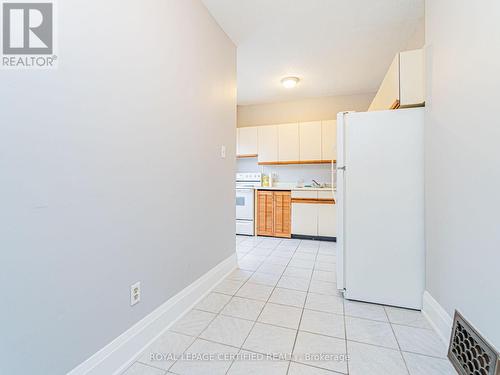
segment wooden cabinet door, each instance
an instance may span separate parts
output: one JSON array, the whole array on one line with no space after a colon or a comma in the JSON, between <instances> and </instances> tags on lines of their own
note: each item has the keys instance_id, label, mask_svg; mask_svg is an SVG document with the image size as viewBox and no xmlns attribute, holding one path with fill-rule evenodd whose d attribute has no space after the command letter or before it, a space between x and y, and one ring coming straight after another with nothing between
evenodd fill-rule
<instances>
[{"instance_id":1,"label":"wooden cabinet door","mask_svg":"<svg viewBox=\"0 0 500 375\"><path fill-rule=\"evenodd\" d=\"M257 155L258 153L258 127L245 127L243 128L238 128L238 155L242 156Z\"/></svg>"},{"instance_id":2,"label":"wooden cabinet door","mask_svg":"<svg viewBox=\"0 0 500 375\"><path fill-rule=\"evenodd\" d=\"M322 160L336 160L337 156L336 131L336 120L332 120L328 121L322 121Z\"/></svg>"},{"instance_id":3,"label":"wooden cabinet door","mask_svg":"<svg viewBox=\"0 0 500 375\"><path fill-rule=\"evenodd\" d=\"M279 237L291 238L291 192L276 191L274 194L274 236Z\"/></svg>"},{"instance_id":4,"label":"wooden cabinet door","mask_svg":"<svg viewBox=\"0 0 500 375\"><path fill-rule=\"evenodd\" d=\"M273 213L274 209L273 204L273 191L257 191L257 235L268 236L272 236L274 232L273 222L274 220Z\"/></svg>"},{"instance_id":5,"label":"wooden cabinet door","mask_svg":"<svg viewBox=\"0 0 500 375\"><path fill-rule=\"evenodd\" d=\"M288 124L278 125L278 162L295 162L299 161L299 127L298 123Z\"/></svg>"},{"instance_id":6,"label":"wooden cabinet door","mask_svg":"<svg viewBox=\"0 0 500 375\"><path fill-rule=\"evenodd\" d=\"M322 142L322 125L321 121L314 122L300 123L299 127L300 139L300 161L318 161L322 159L322 154L321 150Z\"/></svg>"},{"instance_id":7,"label":"wooden cabinet door","mask_svg":"<svg viewBox=\"0 0 500 375\"><path fill-rule=\"evenodd\" d=\"M274 125L269 125L267 126L260 126L258 129L258 163L276 163L278 160L278 127ZM241 131L240 134L241 137Z\"/></svg>"}]
</instances>

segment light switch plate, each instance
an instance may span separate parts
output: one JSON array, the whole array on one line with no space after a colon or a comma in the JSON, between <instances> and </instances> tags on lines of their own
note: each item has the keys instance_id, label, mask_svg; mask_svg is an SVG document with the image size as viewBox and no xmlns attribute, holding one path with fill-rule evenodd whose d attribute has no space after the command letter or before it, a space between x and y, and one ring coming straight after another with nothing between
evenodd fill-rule
<instances>
[{"instance_id":1,"label":"light switch plate","mask_svg":"<svg viewBox=\"0 0 500 375\"><path fill-rule=\"evenodd\" d=\"M226 158L226 147L227 146L223 145L221 147L221 158Z\"/></svg>"}]
</instances>

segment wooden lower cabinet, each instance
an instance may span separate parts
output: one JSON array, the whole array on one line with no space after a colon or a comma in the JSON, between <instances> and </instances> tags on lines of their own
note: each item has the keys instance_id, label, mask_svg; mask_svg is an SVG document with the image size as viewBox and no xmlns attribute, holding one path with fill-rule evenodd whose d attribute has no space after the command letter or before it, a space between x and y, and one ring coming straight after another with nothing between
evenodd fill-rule
<instances>
[{"instance_id":1,"label":"wooden lower cabinet","mask_svg":"<svg viewBox=\"0 0 500 375\"><path fill-rule=\"evenodd\" d=\"M274 194L274 236L278 237L291 238L291 192L277 191Z\"/></svg>"},{"instance_id":2,"label":"wooden lower cabinet","mask_svg":"<svg viewBox=\"0 0 500 375\"><path fill-rule=\"evenodd\" d=\"M273 224L274 220L273 211L274 201L274 193L271 191L257 191L257 234L264 236L272 236L274 233L274 228Z\"/></svg>"},{"instance_id":3,"label":"wooden lower cabinet","mask_svg":"<svg viewBox=\"0 0 500 375\"><path fill-rule=\"evenodd\" d=\"M263 236L271 236L287 238L291 237L291 191L257 191L257 234Z\"/></svg>"}]
</instances>

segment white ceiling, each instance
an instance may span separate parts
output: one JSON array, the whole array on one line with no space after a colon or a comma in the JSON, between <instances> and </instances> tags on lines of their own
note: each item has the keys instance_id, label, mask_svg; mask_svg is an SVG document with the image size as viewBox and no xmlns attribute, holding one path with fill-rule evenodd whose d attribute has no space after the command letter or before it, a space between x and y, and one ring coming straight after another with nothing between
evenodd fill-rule
<instances>
[{"instance_id":1,"label":"white ceiling","mask_svg":"<svg viewBox=\"0 0 500 375\"><path fill-rule=\"evenodd\" d=\"M311 97L363 93L376 91L390 63L397 52L405 49L417 31L423 33L424 0L202 0L216 20L238 47L238 104L248 104L283 101ZM301 77L301 84L292 90L285 90L280 83L282 77L293 75Z\"/></svg>"}]
</instances>

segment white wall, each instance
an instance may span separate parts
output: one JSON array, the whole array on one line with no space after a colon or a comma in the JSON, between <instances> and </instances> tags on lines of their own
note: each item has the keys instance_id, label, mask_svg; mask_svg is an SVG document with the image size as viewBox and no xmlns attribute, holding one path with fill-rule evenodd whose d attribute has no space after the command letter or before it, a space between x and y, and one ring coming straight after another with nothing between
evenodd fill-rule
<instances>
[{"instance_id":1,"label":"white wall","mask_svg":"<svg viewBox=\"0 0 500 375\"><path fill-rule=\"evenodd\" d=\"M457 308L500 350L500 278L499 274L500 256L500 198L500 126L499 113L500 93L500 24L498 20L500 4L497 0L469 1L441 0L426 1L426 42L428 46L426 138L425 142L426 162L426 225L427 259L427 290L451 314Z\"/></svg>"},{"instance_id":2,"label":"white wall","mask_svg":"<svg viewBox=\"0 0 500 375\"><path fill-rule=\"evenodd\" d=\"M278 177L278 182L285 183L295 183L302 179L307 184L311 183L314 178L317 182L332 184L332 168L330 164L319 164L297 165L272 165L258 166L257 158L237 159L237 172L260 172L266 174L275 173Z\"/></svg>"},{"instance_id":3,"label":"white wall","mask_svg":"<svg viewBox=\"0 0 500 375\"><path fill-rule=\"evenodd\" d=\"M54 71L0 71L0 286L0 374L63 374L93 354L146 315L234 252L234 193L236 106L236 71L235 48L198 0L110 0L99 2L59 0L59 69ZM129 305L129 285L140 280L142 284L142 301L132 309ZM228 145L227 159L220 159L220 144Z\"/></svg>"},{"instance_id":4,"label":"white wall","mask_svg":"<svg viewBox=\"0 0 500 375\"><path fill-rule=\"evenodd\" d=\"M376 93L368 93L364 94L309 98L293 101L273 103L266 103L251 105L242 105L238 106L238 127L252 126L296 122L300 122L327 120L336 119L338 112L345 111L366 111L374 97Z\"/></svg>"},{"instance_id":5,"label":"white wall","mask_svg":"<svg viewBox=\"0 0 500 375\"><path fill-rule=\"evenodd\" d=\"M415 27L414 33L413 34L408 41L406 45L406 50L422 49L424 47L425 43L425 18L424 16L420 19L419 19Z\"/></svg>"}]
</instances>

